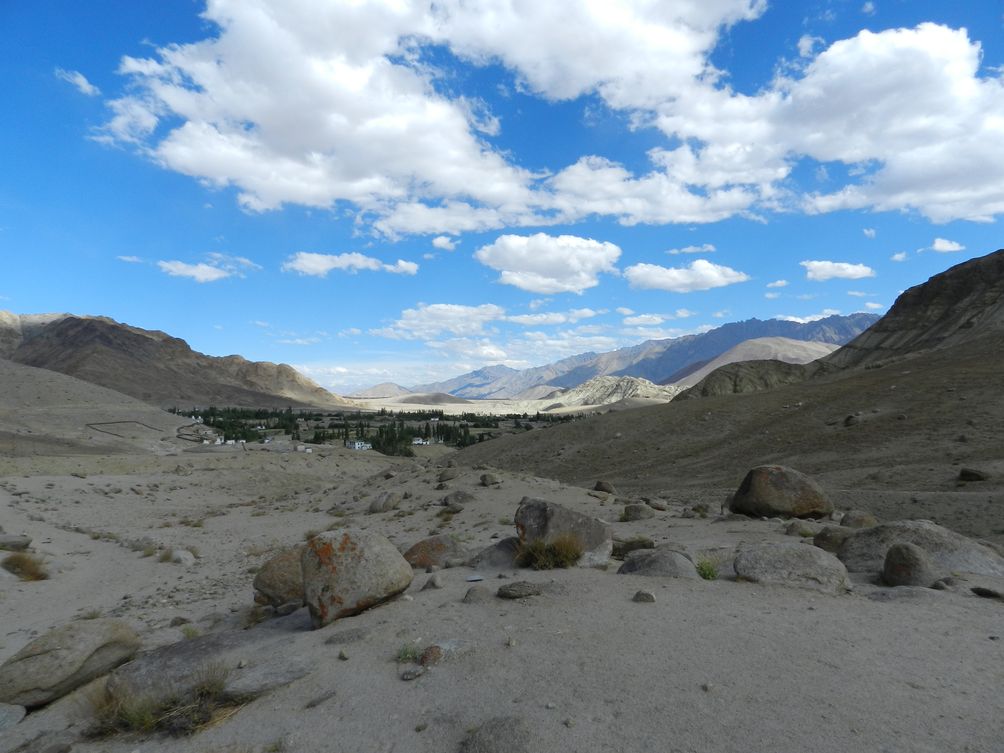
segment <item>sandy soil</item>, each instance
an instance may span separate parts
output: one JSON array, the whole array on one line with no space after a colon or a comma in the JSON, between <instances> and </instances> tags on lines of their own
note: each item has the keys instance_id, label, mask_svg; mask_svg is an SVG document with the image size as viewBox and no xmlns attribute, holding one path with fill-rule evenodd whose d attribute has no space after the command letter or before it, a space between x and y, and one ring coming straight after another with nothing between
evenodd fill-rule
<instances>
[{"instance_id":1,"label":"sandy soil","mask_svg":"<svg viewBox=\"0 0 1004 753\"><path fill-rule=\"evenodd\" d=\"M997 701L1004 683L1004 615L1000 601L973 596L969 586L1002 584L964 575L956 590L887 589L856 577L853 591L839 596L735 581L729 565L741 543L790 540L780 520L716 519L717 506L754 461L785 460L819 476L840 505L945 521L992 534L1002 505L999 482L957 487L958 463L978 465L1003 478L998 401L976 402L993 381L989 367L968 386L941 384L936 368L926 380L944 390L939 403L905 399L906 373L867 371L868 386L803 388L735 406L727 400L696 401L590 419L450 453L407 459L330 447L308 455L277 445L251 450L191 447L168 436L120 438L107 446L89 446L80 424L107 410L95 404L73 419L42 400L31 426L34 452L0 457L0 527L31 536L52 577L35 583L0 576L0 662L51 627L98 614L123 618L138 629L146 649L215 632L241 630L251 622L253 572L276 550L329 527L353 526L381 532L403 549L432 533L451 532L472 552L513 533L512 516L523 495L542 497L609 521L619 539L644 535L719 562L721 578L710 582L616 575L616 566L538 572L443 570L441 589L421 590L430 576L419 572L404 597L313 632L303 610L249 627L244 663L270 674L301 664L307 673L188 738L121 736L73 743L75 753L264 753L268 751L454 751L471 728L499 715L524 718L540 751L701 751L782 753L863 751L1000 753L1004 727ZM71 737L89 724L90 709L78 693L31 715L0 736L0 751L41 750L69 726ZM450 646L446 659L413 682L404 682L395 657L403 644ZM492 590L517 578L543 584L544 594L518 601L463 602L475 575ZM665 500L668 509L643 522L617 523L624 500L642 494ZM384 489L408 493L397 511L369 515L369 502ZM454 489L470 492L477 499L453 517L442 516L441 498ZM188 548L199 556L190 567L160 561L160 551ZM622 498L587 491L601 476L617 483ZM683 517L690 504L706 499L714 503L708 519ZM437 490L437 471L455 460L461 476ZM353 641L333 646L325 641L348 629L360 629ZM826 422L857 411L862 420L850 428ZM499 486L481 487L480 475L490 469L502 479ZM652 591L655 603L631 602L638 588ZM23 419L0 414L0 431Z\"/></svg>"}]
</instances>

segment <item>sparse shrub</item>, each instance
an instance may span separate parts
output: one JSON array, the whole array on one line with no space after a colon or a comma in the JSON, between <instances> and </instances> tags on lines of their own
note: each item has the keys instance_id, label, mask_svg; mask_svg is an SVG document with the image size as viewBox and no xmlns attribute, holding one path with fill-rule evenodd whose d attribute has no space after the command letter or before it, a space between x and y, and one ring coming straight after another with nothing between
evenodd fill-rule
<instances>
[{"instance_id":1,"label":"sparse shrub","mask_svg":"<svg viewBox=\"0 0 1004 753\"><path fill-rule=\"evenodd\" d=\"M83 620L88 620L97 619L102 616L102 612L97 609L93 609L87 611L80 614L76 619Z\"/></svg>"},{"instance_id":2,"label":"sparse shrub","mask_svg":"<svg viewBox=\"0 0 1004 753\"><path fill-rule=\"evenodd\" d=\"M172 561L172 549L163 549L158 558L158 562L165 563Z\"/></svg>"},{"instance_id":3,"label":"sparse shrub","mask_svg":"<svg viewBox=\"0 0 1004 753\"><path fill-rule=\"evenodd\" d=\"M90 702L96 723L87 731L90 737L103 737L117 733L129 732L150 733L157 731L173 735L189 735L199 730L225 710L237 707L245 700L228 696L225 691L228 670L221 664L210 664L201 670L191 691L181 693L171 689L154 696L135 696L116 692L105 687L91 695Z\"/></svg>"},{"instance_id":4,"label":"sparse shrub","mask_svg":"<svg viewBox=\"0 0 1004 753\"><path fill-rule=\"evenodd\" d=\"M24 552L16 552L5 557L0 565L7 571L12 573L24 581L38 581L48 579L49 574L43 565L41 558L30 553Z\"/></svg>"},{"instance_id":5,"label":"sparse shrub","mask_svg":"<svg viewBox=\"0 0 1004 753\"><path fill-rule=\"evenodd\" d=\"M196 638L200 635L199 631L196 627L192 625L186 624L181 627L181 631L184 637L189 640Z\"/></svg>"},{"instance_id":6,"label":"sparse shrub","mask_svg":"<svg viewBox=\"0 0 1004 753\"><path fill-rule=\"evenodd\" d=\"M581 540L573 534L561 534L549 543L539 539L526 543L521 543L516 554L516 564L521 567L530 567L537 570L560 568L566 568L575 565L583 555L583 546Z\"/></svg>"},{"instance_id":7,"label":"sparse shrub","mask_svg":"<svg viewBox=\"0 0 1004 753\"><path fill-rule=\"evenodd\" d=\"M396 657L396 661L399 663L416 663L420 658L422 651L415 643L404 643L398 650Z\"/></svg>"},{"instance_id":8,"label":"sparse shrub","mask_svg":"<svg viewBox=\"0 0 1004 753\"><path fill-rule=\"evenodd\" d=\"M154 545L148 545L143 548L142 552L142 556L144 558L153 556L157 551L157 547Z\"/></svg>"},{"instance_id":9,"label":"sparse shrub","mask_svg":"<svg viewBox=\"0 0 1004 753\"><path fill-rule=\"evenodd\" d=\"M714 580L718 578L718 571L716 563L713 560L705 558L700 558L696 564L696 568L697 572L702 579L709 580Z\"/></svg>"},{"instance_id":10,"label":"sparse shrub","mask_svg":"<svg viewBox=\"0 0 1004 753\"><path fill-rule=\"evenodd\" d=\"M305 541L309 541L321 533L321 531L317 529L310 529L304 533L303 537Z\"/></svg>"}]
</instances>

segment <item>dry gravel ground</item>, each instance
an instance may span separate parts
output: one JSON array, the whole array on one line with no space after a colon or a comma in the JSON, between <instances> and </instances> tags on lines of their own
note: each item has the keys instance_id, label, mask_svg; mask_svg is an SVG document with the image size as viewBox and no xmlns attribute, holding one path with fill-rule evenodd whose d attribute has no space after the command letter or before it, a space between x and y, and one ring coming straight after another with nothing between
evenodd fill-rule
<instances>
[{"instance_id":1,"label":"dry gravel ground","mask_svg":"<svg viewBox=\"0 0 1004 753\"><path fill-rule=\"evenodd\" d=\"M1004 603L971 595L974 584L1001 589L1001 583L968 576L956 590L884 589L857 577L853 592L838 596L737 582L728 575L732 553L741 542L786 541L781 521L714 520L719 504L751 465L782 460L818 477L840 506L870 509L882 517L933 517L961 531L1001 541L1004 467L997 352L972 349L923 364L864 371L853 379L802 385L767 395L701 400L595 418L482 445L447 457L397 459L327 447L309 455L271 449L189 448L163 434L90 439L82 424L149 414L61 382L59 400L47 402L44 384L31 395L31 415L0 399L0 435L17 438L20 452L0 455L0 526L9 533L27 533L52 574L49 580L28 583L0 576L0 662L49 628L95 614L121 617L138 629L146 649L251 623L253 571L276 549L302 540L308 531L350 525L382 532L403 549L431 533L451 532L473 550L513 533L512 516L523 495L539 496L609 521L618 537L644 535L720 561L721 579L709 581L620 576L611 568L480 573L489 589L521 579L545 584L544 594L516 601L463 602L473 570L457 567L441 571L442 589L422 590L429 575L420 572L403 598L313 632L304 610L248 628L253 640L242 660L267 675L304 664L309 674L256 700L188 738L122 736L72 744L75 753L264 753L268 751L454 751L471 729L496 716L521 716L541 751L929 752L1000 753L1004 748L1004 718L998 701L1004 682ZM45 734L47 744L88 724L90 711L78 692L0 733L0 753ZM613 481L625 499L643 494L665 500L669 508L646 520L619 524L620 501L587 492L597 478ZM450 648L444 661L414 681L404 682L395 658L402 645ZM368 504L384 489L409 493L397 511L368 515ZM452 518L440 515L443 494L465 490L477 498ZM199 553L190 567L160 561L159 551L188 548ZM990 481L961 485L955 481L963 464L989 471ZM438 463L459 464L461 476L437 490ZM682 517L687 506L704 499L713 503L709 519ZM479 486L487 466L503 480L497 488ZM325 642L349 629L360 630L351 642ZM638 589L651 590L655 603L633 603ZM844 427L843 417L859 412L857 423Z\"/></svg>"}]
</instances>

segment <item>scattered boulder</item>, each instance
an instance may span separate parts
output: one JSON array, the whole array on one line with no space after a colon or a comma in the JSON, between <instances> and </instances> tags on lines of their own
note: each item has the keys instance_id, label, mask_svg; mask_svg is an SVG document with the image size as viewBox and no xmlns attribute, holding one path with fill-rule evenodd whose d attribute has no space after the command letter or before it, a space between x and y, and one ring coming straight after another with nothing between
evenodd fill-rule
<instances>
[{"instance_id":1,"label":"scattered boulder","mask_svg":"<svg viewBox=\"0 0 1004 753\"><path fill-rule=\"evenodd\" d=\"M442 501L442 505L450 509L462 510L467 505L476 501L476 497L470 493L462 490L458 490L444 496Z\"/></svg>"},{"instance_id":2,"label":"scattered boulder","mask_svg":"<svg viewBox=\"0 0 1004 753\"><path fill-rule=\"evenodd\" d=\"M491 600L491 592L485 585L475 585L468 589L463 598L462 601L469 604L474 603L484 603Z\"/></svg>"},{"instance_id":3,"label":"scattered boulder","mask_svg":"<svg viewBox=\"0 0 1004 753\"><path fill-rule=\"evenodd\" d=\"M403 499L402 493L398 491L384 491L377 496L369 506L369 513L381 513L390 511L396 509L400 504Z\"/></svg>"},{"instance_id":4,"label":"scattered boulder","mask_svg":"<svg viewBox=\"0 0 1004 753\"><path fill-rule=\"evenodd\" d=\"M655 510L664 512L667 511L668 507L665 501L660 499L644 499L645 504L646 504Z\"/></svg>"},{"instance_id":5,"label":"scattered boulder","mask_svg":"<svg viewBox=\"0 0 1004 753\"><path fill-rule=\"evenodd\" d=\"M38 637L0 665L0 702L33 708L50 702L104 674L131 658L139 649L140 641L133 629L126 623L116 619L95 619L75 621L54 629Z\"/></svg>"},{"instance_id":6,"label":"scattered boulder","mask_svg":"<svg viewBox=\"0 0 1004 753\"><path fill-rule=\"evenodd\" d=\"M841 525L847 528L859 529L872 527L878 524L876 517L867 511L857 510L851 510L844 513L840 521Z\"/></svg>"},{"instance_id":7,"label":"scattered boulder","mask_svg":"<svg viewBox=\"0 0 1004 753\"><path fill-rule=\"evenodd\" d=\"M808 476L796 470L784 466L770 465L753 468L749 471L731 500L730 511L753 516L773 517L820 518L833 512L833 506L819 485Z\"/></svg>"},{"instance_id":8,"label":"scattered boulder","mask_svg":"<svg viewBox=\"0 0 1004 753\"><path fill-rule=\"evenodd\" d=\"M459 558L465 556L465 551L461 544L452 536L447 534L441 534L421 540L409 548L404 554L404 558L412 567L423 569L430 567L443 567L448 559Z\"/></svg>"},{"instance_id":9,"label":"scattered boulder","mask_svg":"<svg viewBox=\"0 0 1004 753\"><path fill-rule=\"evenodd\" d=\"M516 537L507 537L487 547L470 559L466 564L470 567L476 569L510 569L515 567L515 560L520 547L520 539Z\"/></svg>"},{"instance_id":10,"label":"scattered boulder","mask_svg":"<svg viewBox=\"0 0 1004 753\"><path fill-rule=\"evenodd\" d=\"M617 494L615 487L611 483L601 480L597 480L593 488L594 491L603 492L609 494Z\"/></svg>"},{"instance_id":11,"label":"scattered boulder","mask_svg":"<svg viewBox=\"0 0 1004 753\"><path fill-rule=\"evenodd\" d=\"M849 588L847 571L843 563L833 555L817 547L794 543L763 543L742 549L735 558L734 567L737 577L760 584L790 586L810 589L828 593L839 593Z\"/></svg>"},{"instance_id":12,"label":"scattered boulder","mask_svg":"<svg viewBox=\"0 0 1004 753\"><path fill-rule=\"evenodd\" d=\"M968 482L974 482L985 481L989 479L989 475L986 472L971 468L964 467L959 470L958 479L959 481Z\"/></svg>"},{"instance_id":13,"label":"scattered boulder","mask_svg":"<svg viewBox=\"0 0 1004 753\"><path fill-rule=\"evenodd\" d=\"M7 534L0 532L0 550L15 551L24 551L30 546L32 539L28 536L12 534Z\"/></svg>"},{"instance_id":14,"label":"scattered boulder","mask_svg":"<svg viewBox=\"0 0 1004 753\"><path fill-rule=\"evenodd\" d=\"M170 551L170 562L181 565L184 567L190 567L194 565L197 559L194 553L186 549L175 549Z\"/></svg>"},{"instance_id":15,"label":"scattered boulder","mask_svg":"<svg viewBox=\"0 0 1004 753\"><path fill-rule=\"evenodd\" d=\"M459 753L528 753L536 749L535 740L529 728L520 717L499 717L490 720L468 734L461 744Z\"/></svg>"},{"instance_id":16,"label":"scattered boulder","mask_svg":"<svg viewBox=\"0 0 1004 753\"><path fill-rule=\"evenodd\" d=\"M255 576L253 583L256 603L278 607L288 603L303 604L303 581L301 563L303 545L286 548L265 562Z\"/></svg>"},{"instance_id":17,"label":"scattered boulder","mask_svg":"<svg viewBox=\"0 0 1004 753\"><path fill-rule=\"evenodd\" d=\"M664 544L654 549L643 549L634 551L627 555L623 564L617 571L618 575L629 574L645 576L672 577L696 580L700 578L694 564L688 555L678 550L675 545L668 545Z\"/></svg>"},{"instance_id":18,"label":"scattered boulder","mask_svg":"<svg viewBox=\"0 0 1004 753\"><path fill-rule=\"evenodd\" d=\"M502 484L501 481L495 474L489 473L485 473L480 476L480 484L483 486L488 487Z\"/></svg>"},{"instance_id":19,"label":"scattered boulder","mask_svg":"<svg viewBox=\"0 0 1004 753\"><path fill-rule=\"evenodd\" d=\"M632 601L638 603L655 603L655 596L650 591L642 590L638 590L632 598Z\"/></svg>"},{"instance_id":20,"label":"scattered boulder","mask_svg":"<svg viewBox=\"0 0 1004 753\"><path fill-rule=\"evenodd\" d=\"M583 555L578 564L587 566L604 563L609 559L612 551L612 537L610 529L606 524L599 520L543 499L524 497L516 511L515 520L519 540L525 543L542 540L547 544L562 536L569 535L575 536L582 543Z\"/></svg>"},{"instance_id":21,"label":"scattered boulder","mask_svg":"<svg viewBox=\"0 0 1004 753\"><path fill-rule=\"evenodd\" d=\"M811 521L797 519L790 522L785 530L785 535L807 538L813 537L819 533L823 528L822 524Z\"/></svg>"},{"instance_id":22,"label":"scattered boulder","mask_svg":"<svg viewBox=\"0 0 1004 753\"><path fill-rule=\"evenodd\" d=\"M460 470L454 467L448 467L440 471L437 477L437 481L441 483L455 479L459 476Z\"/></svg>"},{"instance_id":23,"label":"scattered boulder","mask_svg":"<svg viewBox=\"0 0 1004 753\"><path fill-rule=\"evenodd\" d=\"M636 521L655 517L655 511L647 505L643 504L629 504L625 506L620 519L625 522Z\"/></svg>"},{"instance_id":24,"label":"scattered boulder","mask_svg":"<svg viewBox=\"0 0 1004 753\"><path fill-rule=\"evenodd\" d=\"M631 552L640 549L654 549L655 547L653 540L647 537L636 537L628 540L618 539L613 539L612 558L622 560Z\"/></svg>"},{"instance_id":25,"label":"scattered boulder","mask_svg":"<svg viewBox=\"0 0 1004 753\"><path fill-rule=\"evenodd\" d=\"M899 542L889 547L885 557L882 572L882 581L889 586L914 586L929 587L939 578L932 569L929 559L925 551L914 544L907 542Z\"/></svg>"},{"instance_id":26,"label":"scattered boulder","mask_svg":"<svg viewBox=\"0 0 1004 753\"><path fill-rule=\"evenodd\" d=\"M871 528L861 529L846 539L837 551L837 555L850 572L878 572L883 569L886 553L893 544L903 542L914 544L925 551L934 570L941 572L964 572L982 575L1004 576L1004 557L990 547L926 520L910 520L883 523Z\"/></svg>"},{"instance_id":27,"label":"scattered boulder","mask_svg":"<svg viewBox=\"0 0 1004 753\"><path fill-rule=\"evenodd\" d=\"M539 584L523 581L517 581L505 584L498 589L496 595L500 598L510 600L518 599L541 595L543 592L543 587Z\"/></svg>"},{"instance_id":28,"label":"scattered boulder","mask_svg":"<svg viewBox=\"0 0 1004 753\"><path fill-rule=\"evenodd\" d=\"M431 590L442 589L443 585L441 577L437 574L432 574L425 582L421 589L422 591Z\"/></svg>"},{"instance_id":29,"label":"scattered boulder","mask_svg":"<svg viewBox=\"0 0 1004 753\"><path fill-rule=\"evenodd\" d=\"M852 529L847 528L840 526L825 526L813 537L813 544L818 547L830 553L836 553L847 538L856 532Z\"/></svg>"},{"instance_id":30,"label":"scattered boulder","mask_svg":"<svg viewBox=\"0 0 1004 753\"><path fill-rule=\"evenodd\" d=\"M304 548L301 561L304 587L304 600L309 609L313 626L320 628L339 618L351 616L384 602L405 590L413 579L412 567L387 538L377 533L355 529L343 529L320 534L309 541Z\"/></svg>"}]
</instances>

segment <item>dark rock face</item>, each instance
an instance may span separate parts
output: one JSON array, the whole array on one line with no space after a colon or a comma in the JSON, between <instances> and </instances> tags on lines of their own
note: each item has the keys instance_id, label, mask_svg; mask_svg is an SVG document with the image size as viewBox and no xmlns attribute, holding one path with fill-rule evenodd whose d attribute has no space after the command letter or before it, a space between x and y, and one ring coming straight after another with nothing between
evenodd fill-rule
<instances>
[{"instance_id":1,"label":"dark rock face","mask_svg":"<svg viewBox=\"0 0 1004 753\"><path fill-rule=\"evenodd\" d=\"M804 518L816 518L825 516L833 511L833 506L817 483L801 472L782 466L760 466L750 471L733 497L730 508L733 512L756 516L770 517L774 516Z\"/></svg>"},{"instance_id":2,"label":"dark rock face","mask_svg":"<svg viewBox=\"0 0 1004 753\"><path fill-rule=\"evenodd\" d=\"M849 343L823 360L826 364L842 368L863 366L922 351L956 344L980 335L992 328L1004 328L1004 249L988 255L959 264L904 292L885 316Z\"/></svg>"},{"instance_id":3,"label":"dark rock face","mask_svg":"<svg viewBox=\"0 0 1004 753\"><path fill-rule=\"evenodd\" d=\"M304 546L295 546L287 549L272 557L260 568L253 581L256 602L277 607L291 602L303 605L303 582L301 566L301 557Z\"/></svg>"},{"instance_id":4,"label":"dark rock face","mask_svg":"<svg viewBox=\"0 0 1004 753\"><path fill-rule=\"evenodd\" d=\"M515 521L519 540L525 543L540 540L550 543L560 536L567 535L575 536L582 543L583 555L580 564L589 565L608 561L612 551L612 535L609 527L604 523L594 518L542 499L524 497L515 513Z\"/></svg>"},{"instance_id":5,"label":"dark rock face","mask_svg":"<svg viewBox=\"0 0 1004 753\"><path fill-rule=\"evenodd\" d=\"M404 554L404 558L412 567L424 569L431 566L442 567L446 564L447 560L462 557L465 551L458 541L448 534L441 534L421 540L408 549Z\"/></svg>"}]
</instances>

